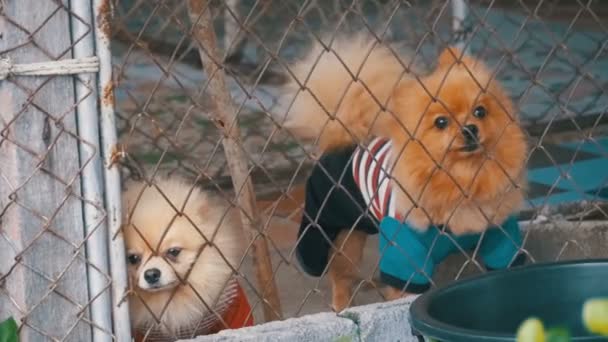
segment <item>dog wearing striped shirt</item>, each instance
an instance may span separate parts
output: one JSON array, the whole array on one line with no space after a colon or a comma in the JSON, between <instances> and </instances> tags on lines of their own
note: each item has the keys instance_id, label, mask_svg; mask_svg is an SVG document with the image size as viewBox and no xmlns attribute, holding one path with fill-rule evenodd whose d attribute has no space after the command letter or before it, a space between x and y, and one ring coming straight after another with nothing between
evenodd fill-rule
<instances>
[{"instance_id":1,"label":"dog wearing striped shirt","mask_svg":"<svg viewBox=\"0 0 608 342\"><path fill-rule=\"evenodd\" d=\"M298 239L297 256L303 269L315 277L327 272L330 278L334 310L341 310L351 304L353 285L367 235L378 233L379 224L386 217L398 218L420 236L434 226L457 237L481 233L504 222L522 206L524 198L527 141L508 94L494 78L494 73L480 61L450 46L441 52L435 67L428 72L414 66L388 46L376 40L357 35L334 39L327 45L316 44L305 57L289 67L295 78L283 88L284 100L288 103L284 126L298 137L317 141L318 146L323 153L307 181L305 206ZM386 297L395 298L417 290L394 285L387 287Z\"/></svg>"}]
</instances>

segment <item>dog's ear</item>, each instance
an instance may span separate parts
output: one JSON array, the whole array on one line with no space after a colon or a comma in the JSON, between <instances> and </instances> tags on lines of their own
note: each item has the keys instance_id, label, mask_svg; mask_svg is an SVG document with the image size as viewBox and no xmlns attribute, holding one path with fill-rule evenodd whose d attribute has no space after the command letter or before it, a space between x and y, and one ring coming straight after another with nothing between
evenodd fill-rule
<instances>
[{"instance_id":1,"label":"dog's ear","mask_svg":"<svg viewBox=\"0 0 608 342\"><path fill-rule=\"evenodd\" d=\"M438 62L438 66L443 67L452 65L466 58L463 54L461 50L457 48L452 46L447 46L442 52L439 57Z\"/></svg>"}]
</instances>

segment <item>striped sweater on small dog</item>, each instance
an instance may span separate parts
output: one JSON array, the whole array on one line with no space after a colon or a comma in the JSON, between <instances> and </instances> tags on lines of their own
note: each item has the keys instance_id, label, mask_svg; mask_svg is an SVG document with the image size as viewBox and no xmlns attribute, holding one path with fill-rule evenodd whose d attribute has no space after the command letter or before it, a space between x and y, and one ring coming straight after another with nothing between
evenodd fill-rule
<instances>
[{"instance_id":1,"label":"striped sweater on small dog","mask_svg":"<svg viewBox=\"0 0 608 342\"><path fill-rule=\"evenodd\" d=\"M142 328L136 331L135 341L158 342L165 342L174 341L180 339L189 339L198 336L214 334L225 329L235 329L253 325L253 317L251 308L244 291L236 279L233 278L228 284L215 305L212 310L199 320L180 330L174 333L170 333L158 327Z\"/></svg>"},{"instance_id":2,"label":"striped sweater on small dog","mask_svg":"<svg viewBox=\"0 0 608 342\"><path fill-rule=\"evenodd\" d=\"M367 205L375 218L379 221L386 216L394 217L396 212L394 197L392 195L392 189L388 172L390 168L391 141L376 137L366 148L357 148L353 156L352 170L354 179Z\"/></svg>"}]
</instances>

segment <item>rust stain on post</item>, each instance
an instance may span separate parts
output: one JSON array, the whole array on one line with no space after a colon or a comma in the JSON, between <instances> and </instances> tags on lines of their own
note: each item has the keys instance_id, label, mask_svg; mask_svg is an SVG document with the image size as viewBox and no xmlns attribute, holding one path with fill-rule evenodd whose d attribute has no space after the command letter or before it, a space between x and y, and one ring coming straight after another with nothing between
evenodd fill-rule
<instances>
[{"instance_id":1,"label":"rust stain on post","mask_svg":"<svg viewBox=\"0 0 608 342\"><path fill-rule=\"evenodd\" d=\"M217 39L213 27L207 0L188 0L189 17L193 26L193 36L198 44L199 54L205 73L211 77L207 92L214 107L210 114L224 133L224 137L222 141L235 190L238 195L237 201L241 209L241 219L244 231L248 234L252 244L252 253L259 290L263 297L265 321L280 319L282 315L280 302L275 282L273 276L273 270L266 238L261 232L262 221L257 208L253 186L249 177L247 159L240 145L240 131L238 125L233 124L236 119L236 112L226 84L226 78L219 64L222 59L217 47Z\"/></svg>"},{"instance_id":2,"label":"rust stain on post","mask_svg":"<svg viewBox=\"0 0 608 342\"><path fill-rule=\"evenodd\" d=\"M114 102L114 87L112 82L111 82L107 84L106 85L103 89L102 99L103 105L107 105L105 106L112 105Z\"/></svg>"},{"instance_id":3,"label":"rust stain on post","mask_svg":"<svg viewBox=\"0 0 608 342\"><path fill-rule=\"evenodd\" d=\"M125 154L123 146L121 144L117 144L112 147L112 148L109 160L109 165L106 167L109 169L119 162L124 158Z\"/></svg>"},{"instance_id":4,"label":"rust stain on post","mask_svg":"<svg viewBox=\"0 0 608 342\"><path fill-rule=\"evenodd\" d=\"M101 31L105 34L106 38L110 39L111 31L111 26L112 8L110 0L104 0L101 4L98 9L98 13L97 22Z\"/></svg>"}]
</instances>

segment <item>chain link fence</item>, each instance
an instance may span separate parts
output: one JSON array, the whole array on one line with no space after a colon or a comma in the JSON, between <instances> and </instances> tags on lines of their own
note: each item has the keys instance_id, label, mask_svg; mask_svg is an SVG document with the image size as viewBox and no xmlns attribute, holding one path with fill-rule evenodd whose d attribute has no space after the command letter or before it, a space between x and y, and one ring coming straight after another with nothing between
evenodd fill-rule
<instances>
[{"instance_id":1,"label":"chain link fence","mask_svg":"<svg viewBox=\"0 0 608 342\"><path fill-rule=\"evenodd\" d=\"M282 127L286 109L280 88L293 77L288 67L323 37L328 45L339 33L365 31L377 40L413 53L415 62L431 69L447 44L457 45L486 63L513 98L530 141L528 160L531 187L520 219L532 222L553 222L565 219L580 224L586 219L605 220L605 177L598 174L593 186L583 185L578 162L605 159L606 76L601 70L606 52L605 7L597 2L529 1L499 2L455 1L214 1L204 2L205 10L212 18L218 37L218 58L207 63L220 63L241 133L238 146L247 162L247 175L251 178L262 219L254 234L268 241L272 265L271 276L276 283L282 307L281 318L331 310L331 296L323 278L310 278L301 271L295 260L296 233L304 200L303 183L318 159L314 142L296 138ZM199 43L189 20L187 1L122 1L118 8L114 36L115 66L119 94L117 102L120 132L127 158L124 165L129 174L147 177L159 171L192 179L231 198L230 165L222 153L223 124L217 121L209 74L202 72ZM360 303L381 300L383 296L375 288L379 257L377 247L367 247L366 261L358 275L361 279L355 295ZM255 312L261 305L251 259L246 259L239 271L245 282ZM483 270L463 251L464 256L459 265L452 263L451 277ZM579 243L573 237L560 243L560 250ZM540 260L531 253L524 249L532 261ZM258 312L256 322L264 320Z\"/></svg>"},{"instance_id":2,"label":"chain link fence","mask_svg":"<svg viewBox=\"0 0 608 342\"><path fill-rule=\"evenodd\" d=\"M112 320L112 288L117 285L125 293L124 250L111 258L108 252L108 222L121 222L108 215L107 208L120 208L120 202L112 202L110 192L120 195L118 186L105 187L104 178L118 173L102 166L106 147L101 145L100 134L106 137L116 129L99 115L99 108L111 113L111 88L105 91L103 101L98 90L99 82L109 79L109 41L101 25L108 22L107 3L88 1L73 2L63 1L1 1L0 9L0 165L0 317L3 321L12 317L18 324L20 341L112 341L115 335ZM111 275L111 262L122 270ZM130 331L128 319L114 327L124 326Z\"/></svg>"},{"instance_id":3,"label":"chain link fence","mask_svg":"<svg viewBox=\"0 0 608 342\"><path fill-rule=\"evenodd\" d=\"M132 275L127 289L126 268L129 263L147 262L159 254L163 239L147 242L145 228L136 226L133 239L143 239L151 255L137 254L127 248L127 264L119 222L135 214L140 198L121 214L118 182L127 190L136 188L138 198L150 190L171 207L171 222L183 216L196 227L200 218L188 208L188 198L199 189L216 193L222 212L214 226L239 225L236 235L245 239L241 258L223 249L200 228L194 236L215 248L217 261L228 268L223 295L234 290L234 279L245 292L251 309L246 316L256 323L332 310L332 294L326 276L308 277L296 260L296 248L306 195L305 182L320 158L316 139L300 139L283 126L292 94L285 94L281 88L293 80L292 65L321 41L332 51L332 40L345 32L365 32L377 42L388 45L397 56L409 56L422 69L433 69L446 45L457 46L487 64L492 75L506 88L517 109L528 143L527 168L528 188L524 207L518 218L525 227L521 251L532 262L572 258L607 256L591 245L605 234L607 186L608 142L606 135L608 6L598 1L545 1L253 0L241 1L123 0L114 2L112 23L104 21L111 3L100 0L87 9L56 0L0 2L0 57L10 57L12 71L20 64L99 56L98 76L80 72L30 78L13 75L0 82L0 101L3 105L0 134L0 318L18 317L23 340L121 340L130 335L126 299L137 315L152 316L145 325L134 327L137 336L146 340L185 338L205 331L207 322L166 334L170 320L185 304L173 295L158 306L137 291L137 275ZM359 304L381 301L387 297L378 278L382 254L375 234L365 246L349 302ZM479 246L473 249L458 247L458 253L440 266L431 284L437 286L472 273L486 272L477 259ZM220 328L230 327L220 298L209 298L192 280L190 270L177 278L194 293L187 298ZM185 200L161 179L184 179ZM99 40L111 34L113 65L103 65L108 41ZM568 225L567 233L554 233L545 227ZM22 9L29 6L39 9L35 17ZM196 258L208 253L202 246ZM114 145L113 125L119 137ZM161 235L172 235L170 226ZM164 263L173 265L166 254Z\"/></svg>"}]
</instances>

